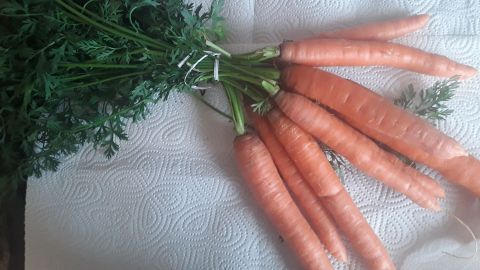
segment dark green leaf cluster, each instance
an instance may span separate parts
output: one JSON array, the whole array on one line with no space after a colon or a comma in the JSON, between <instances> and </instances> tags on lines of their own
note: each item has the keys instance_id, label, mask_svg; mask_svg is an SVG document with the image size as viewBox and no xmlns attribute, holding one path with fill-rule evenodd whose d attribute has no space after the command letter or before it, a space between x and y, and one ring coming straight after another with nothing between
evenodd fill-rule
<instances>
[{"instance_id":1,"label":"dark green leaf cluster","mask_svg":"<svg viewBox=\"0 0 480 270\"><path fill-rule=\"evenodd\" d=\"M394 100L395 104L414 113L415 114L431 121L439 120L443 120L454 111L449 109L445 103L451 99L454 95L455 90L458 88L459 84L458 77L454 77L447 80L434 82L436 83L427 89L423 89L419 91L415 91L413 85L408 85L407 89L404 90L399 97Z\"/></svg>"},{"instance_id":2,"label":"dark green leaf cluster","mask_svg":"<svg viewBox=\"0 0 480 270\"><path fill-rule=\"evenodd\" d=\"M152 0L8 0L0 2L0 193L10 192L20 180L32 175L40 176L43 171L57 169L60 157L75 153L82 144L90 143L102 149L107 157L111 157L119 148L118 141L127 139L125 127L128 120L138 121L146 116L150 105L166 98L171 91L189 89L199 78L197 74L184 78L188 65L180 68L176 65L187 55L196 60L204 54L206 39L215 40L223 37L224 33L219 12L222 3L217 0L209 11L202 12L202 7L195 7L180 0L156 1Z\"/></svg>"}]
</instances>

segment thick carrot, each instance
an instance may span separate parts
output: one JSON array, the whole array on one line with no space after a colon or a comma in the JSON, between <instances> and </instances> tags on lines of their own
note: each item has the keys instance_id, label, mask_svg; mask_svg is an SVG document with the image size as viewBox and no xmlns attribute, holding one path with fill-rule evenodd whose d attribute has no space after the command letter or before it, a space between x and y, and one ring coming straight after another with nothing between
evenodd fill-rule
<instances>
[{"instance_id":1,"label":"thick carrot","mask_svg":"<svg viewBox=\"0 0 480 270\"><path fill-rule=\"evenodd\" d=\"M321 202L334 218L340 228L349 239L352 245L360 254L365 260L370 269L377 270L395 269L395 267L382 243L370 226L345 190L341 190L337 195L321 198Z\"/></svg>"},{"instance_id":2,"label":"thick carrot","mask_svg":"<svg viewBox=\"0 0 480 270\"><path fill-rule=\"evenodd\" d=\"M390 101L370 90L358 84L322 70L304 66L292 66L282 70L282 80L283 86L323 104L339 113L348 123L374 139L381 142L410 159L422 163L439 171L447 178L453 182L463 186L480 197L480 181L475 179L476 172L480 170L480 162L469 155L467 151L453 139L444 134L422 118L416 116L396 106ZM463 165L451 161L455 159L469 161Z\"/></svg>"},{"instance_id":3,"label":"thick carrot","mask_svg":"<svg viewBox=\"0 0 480 270\"><path fill-rule=\"evenodd\" d=\"M234 148L236 160L241 173L250 190L262 208L284 239L295 253L305 269L333 269L324 251L324 247L299 210L290 196L281 179L278 173L274 163L267 149L260 139L253 135L248 134L237 137L234 142Z\"/></svg>"},{"instance_id":4,"label":"thick carrot","mask_svg":"<svg viewBox=\"0 0 480 270\"><path fill-rule=\"evenodd\" d=\"M386 41L400 37L424 27L430 18L427 14L423 14L392 20L382 21L359 25L354 27L328 32L321 33L316 37L323 38L340 38L354 40L382 40Z\"/></svg>"},{"instance_id":5,"label":"thick carrot","mask_svg":"<svg viewBox=\"0 0 480 270\"><path fill-rule=\"evenodd\" d=\"M456 75L460 75L462 79L474 76L477 71L472 67L457 63L443 56L429 53L413 48L397 44L381 41L366 41L324 38L318 38L316 39L309 39L293 42L286 42L281 45L281 59L286 62L314 66L389 66L441 77L451 77Z\"/></svg>"},{"instance_id":6,"label":"thick carrot","mask_svg":"<svg viewBox=\"0 0 480 270\"><path fill-rule=\"evenodd\" d=\"M268 118L277 138L281 143L291 159L307 183L311 186L316 196L320 197L327 196L338 193L343 187L329 163L322 161L327 161L325 155L313 137L308 134L298 126L282 115L280 111L275 109L268 113Z\"/></svg>"},{"instance_id":7,"label":"thick carrot","mask_svg":"<svg viewBox=\"0 0 480 270\"><path fill-rule=\"evenodd\" d=\"M291 119L301 127L334 150L343 156L366 174L376 178L397 191L402 193L421 206L427 208L434 210L440 210L438 202L435 197L428 192L407 173L401 168L395 167L390 160L389 153L383 150L375 143L365 136L319 106L301 95L285 92L281 92L275 98L278 107Z\"/></svg>"},{"instance_id":8,"label":"thick carrot","mask_svg":"<svg viewBox=\"0 0 480 270\"><path fill-rule=\"evenodd\" d=\"M320 197L321 202L325 206L340 228L347 236L357 251L365 260L371 269L395 269L386 250L381 242L370 227L360 212L342 186L333 193ZM336 183L340 182L338 177L326 158L323 152L314 159L308 158L308 151L317 151L319 145L303 145L298 137L310 137L310 135L300 128L280 112L276 110L274 110L268 114L268 118L273 128L275 135L287 151L292 160L296 160L300 163L311 163L312 167L304 167L307 171L298 168L303 175L310 175L310 170L315 170L321 168L323 180L327 186L327 182ZM300 156L296 157L299 152L303 152L305 159ZM299 151L288 151L292 149L302 149ZM288 132L288 130L296 130L293 132ZM290 143L295 140L298 143ZM290 153L294 154L291 157Z\"/></svg>"},{"instance_id":9,"label":"thick carrot","mask_svg":"<svg viewBox=\"0 0 480 270\"><path fill-rule=\"evenodd\" d=\"M284 148L276 138L268 122L262 117L252 112L247 110L249 117L252 121L254 126L260 137L268 149L284 181L291 192L294 199L298 204L300 208L309 222L312 228L330 253L335 257L341 261L347 261L347 252L340 235L332 219L323 207L311 188L302 177L296 168L293 162L288 156Z\"/></svg>"}]
</instances>

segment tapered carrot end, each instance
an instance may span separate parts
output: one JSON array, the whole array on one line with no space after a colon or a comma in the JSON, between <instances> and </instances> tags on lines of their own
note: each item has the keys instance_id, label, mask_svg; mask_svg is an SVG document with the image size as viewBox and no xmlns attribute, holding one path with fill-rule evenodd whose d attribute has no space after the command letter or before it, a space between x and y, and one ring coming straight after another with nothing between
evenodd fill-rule
<instances>
[{"instance_id":1,"label":"tapered carrot end","mask_svg":"<svg viewBox=\"0 0 480 270\"><path fill-rule=\"evenodd\" d=\"M434 211L435 212L440 212L442 209L438 200L432 200L434 201L429 201L427 204L427 208Z\"/></svg>"},{"instance_id":2,"label":"tapered carrot end","mask_svg":"<svg viewBox=\"0 0 480 270\"><path fill-rule=\"evenodd\" d=\"M474 68L470 66L464 65L463 68L463 73L460 78L461 79L463 80L468 79L475 76L478 72L477 69Z\"/></svg>"},{"instance_id":3,"label":"tapered carrot end","mask_svg":"<svg viewBox=\"0 0 480 270\"><path fill-rule=\"evenodd\" d=\"M445 198L446 194L444 189L443 188L439 188L439 189L434 190L435 195L440 198Z\"/></svg>"},{"instance_id":4,"label":"tapered carrot end","mask_svg":"<svg viewBox=\"0 0 480 270\"><path fill-rule=\"evenodd\" d=\"M337 251L332 253L333 256L339 261L343 263L348 263L348 258L346 248L345 250L344 246L342 250L337 250Z\"/></svg>"},{"instance_id":5,"label":"tapered carrot end","mask_svg":"<svg viewBox=\"0 0 480 270\"><path fill-rule=\"evenodd\" d=\"M424 26L430 19L430 16L427 14L420 14L415 16L418 20L420 25Z\"/></svg>"}]
</instances>

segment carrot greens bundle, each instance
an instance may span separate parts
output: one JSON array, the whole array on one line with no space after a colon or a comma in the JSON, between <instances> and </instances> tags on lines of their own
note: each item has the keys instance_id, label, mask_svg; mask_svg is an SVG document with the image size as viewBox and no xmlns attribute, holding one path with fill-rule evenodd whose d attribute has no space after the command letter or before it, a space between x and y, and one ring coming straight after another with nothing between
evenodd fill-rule
<instances>
[{"instance_id":1,"label":"carrot greens bundle","mask_svg":"<svg viewBox=\"0 0 480 270\"><path fill-rule=\"evenodd\" d=\"M40 176L43 171L57 169L62 156L73 154L85 143L91 143L104 151L106 157L111 157L119 149L118 141L127 139L125 128L128 119L135 121L143 119L148 113L150 105L166 98L173 91L192 91L192 87L203 82L214 81L214 63L221 53L221 79L236 89L254 93L238 81L246 80L248 87L267 87L273 91L280 72L259 64L272 56L250 54L234 59L214 43L224 37L223 19L219 15L222 3L214 0L210 10L203 12L201 6L195 7L178 0L158 1L131 1L109 0L95 1L49 0L11 0L0 3L0 85L1 92L0 107L0 192L2 196L13 190L19 181L33 175ZM254 92L256 100L262 101L265 97ZM251 59L243 67L238 63Z\"/></svg>"}]
</instances>

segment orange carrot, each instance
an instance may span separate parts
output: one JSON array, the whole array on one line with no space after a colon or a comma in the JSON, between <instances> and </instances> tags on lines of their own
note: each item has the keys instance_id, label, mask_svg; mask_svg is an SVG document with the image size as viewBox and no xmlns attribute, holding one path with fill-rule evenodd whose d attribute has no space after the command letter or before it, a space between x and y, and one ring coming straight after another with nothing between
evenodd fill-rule
<instances>
[{"instance_id":1,"label":"orange carrot","mask_svg":"<svg viewBox=\"0 0 480 270\"><path fill-rule=\"evenodd\" d=\"M327 161L326 157L322 150L318 145L315 139L295 124L290 121L277 110L273 110L268 114L268 118L274 131L276 137L281 143L291 159L306 181L313 190L316 196L320 197L327 196L338 193L343 187L340 181L338 180L334 171L330 169L330 165ZM337 179L334 181L331 179Z\"/></svg>"},{"instance_id":2,"label":"orange carrot","mask_svg":"<svg viewBox=\"0 0 480 270\"><path fill-rule=\"evenodd\" d=\"M335 75L321 70L303 66L291 66L282 71L283 86L321 103L339 113L348 123L374 139L381 142L410 159L424 164L437 170L454 183L460 184L478 196L480 196L480 181L476 180L476 172L480 171L480 162L469 155L467 151L453 139L444 134L426 121L396 106L390 101L370 90L358 84ZM461 163L451 162L455 159L469 161L459 167Z\"/></svg>"},{"instance_id":3,"label":"orange carrot","mask_svg":"<svg viewBox=\"0 0 480 270\"><path fill-rule=\"evenodd\" d=\"M296 94L285 92L281 92L275 98L278 107L291 119L301 127L334 150L343 156L355 166L367 174L380 180L397 191L402 193L421 206L427 208L434 210L440 209L437 199L429 193L407 173L401 168L397 168L391 163L389 155L392 155L383 150L375 143L365 136L319 106L302 96Z\"/></svg>"},{"instance_id":4,"label":"orange carrot","mask_svg":"<svg viewBox=\"0 0 480 270\"><path fill-rule=\"evenodd\" d=\"M445 77L451 77L456 75L460 75L462 79L474 76L477 70L472 67L457 63L443 56L429 53L413 48L397 44L381 41L365 41L322 38L309 39L293 42L286 42L281 45L281 59L289 63L302 64L312 66L373 66L377 65L394 67L431 75Z\"/></svg>"},{"instance_id":5,"label":"orange carrot","mask_svg":"<svg viewBox=\"0 0 480 270\"><path fill-rule=\"evenodd\" d=\"M347 236L351 241L352 244L372 269L395 269L386 250L381 242L370 227L360 212L342 186L333 193L320 197L321 202L325 206L340 228ZM298 167L299 171L304 175L319 175L324 183L329 186L328 182L336 184L340 182L335 172L320 149L320 154L310 155L308 151L318 151L319 145L310 144L306 145L301 143L301 137L309 137L311 136L277 110L273 110L268 114L268 118L273 128L275 135L287 151L292 160L301 163L310 163L312 166L306 166ZM312 170L321 170L324 174L316 173L312 173ZM300 156L296 157L299 152L303 152L305 159ZM315 155L316 159L307 158ZM298 152L294 149L300 149ZM296 143L291 142L296 140Z\"/></svg>"},{"instance_id":6,"label":"orange carrot","mask_svg":"<svg viewBox=\"0 0 480 270\"><path fill-rule=\"evenodd\" d=\"M445 160L458 156L466 156L466 151L451 138L443 134L426 121L396 106L392 102L370 90L352 81L347 80L328 72L304 66L292 66L283 70L282 75L284 86L307 97L319 102L339 113L352 125L371 137L383 143L401 153L408 152L408 157L430 166L441 163Z\"/></svg>"},{"instance_id":7,"label":"orange carrot","mask_svg":"<svg viewBox=\"0 0 480 270\"><path fill-rule=\"evenodd\" d=\"M335 226L334 222L319 201L312 190L299 173L294 164L279 141L276 138L270 126L266 120L257 114L247 110L249 117L252 121L254 126L260 137L268 149L284 181L291 192L294 199L298 204L311 226L327 249L335 257L341 261L347 261L347 251L343 244L339 233Z\"/></svg>"},{"instance_id":8,"label":"orange carrot","mask_svg":"<svg viewBox=\"0 0 480 270\"><path fill-rule=\"evenodd\" d=\"M262 208L284 239L290 246L305 269L333 269L324 251L324 247L299 210L290 196L281 179L278 173L274 163L267 149L260 139L253 135L248 134L237 137L234 142L234 147L235 155L239 169L250 190Z\"/></svg>"},{"instance_id":9,"label":"orange carrot","mask_svg":"<svg viewBox=\"0 0 480 270\"><path fill-rule=\"evenodd\" d=\"M378 270L396 269L382 243L370 226L345 190L341 190L337 195L321 198L322 203L332 215L340 228L349 239L352 245L361 255L365 260L370 269Z\"/></svg>"},{"instance_id":10,"label":"orange carrot","mask_svg":"<svg viewBox=\"0 0 480 270\"><path fill-rule=\"evenodd\" d=\"M388 159L394 166L401 169L408 174L417 182L429 193L434 196L439 197L445 197L445 191L442 186L433 179L408 165L406 166L403 161L391 154L389 154Z\"/></svg>"},{"instance_id":11,"label":"orange carrot","mask_svg":"<svg viewBox=\"0 0 480 270\"><path fill-rule=\"evenodd\" d=\"M391 20L369 23L360 25L345 29L322 33L317 37L324 38L340 38L354 40L382 40L386 41L400 37L417 30L425 26L429 19L429 15L423 14L421 15L409 16L409 17Z\"/></svg>"}]
</instances>

